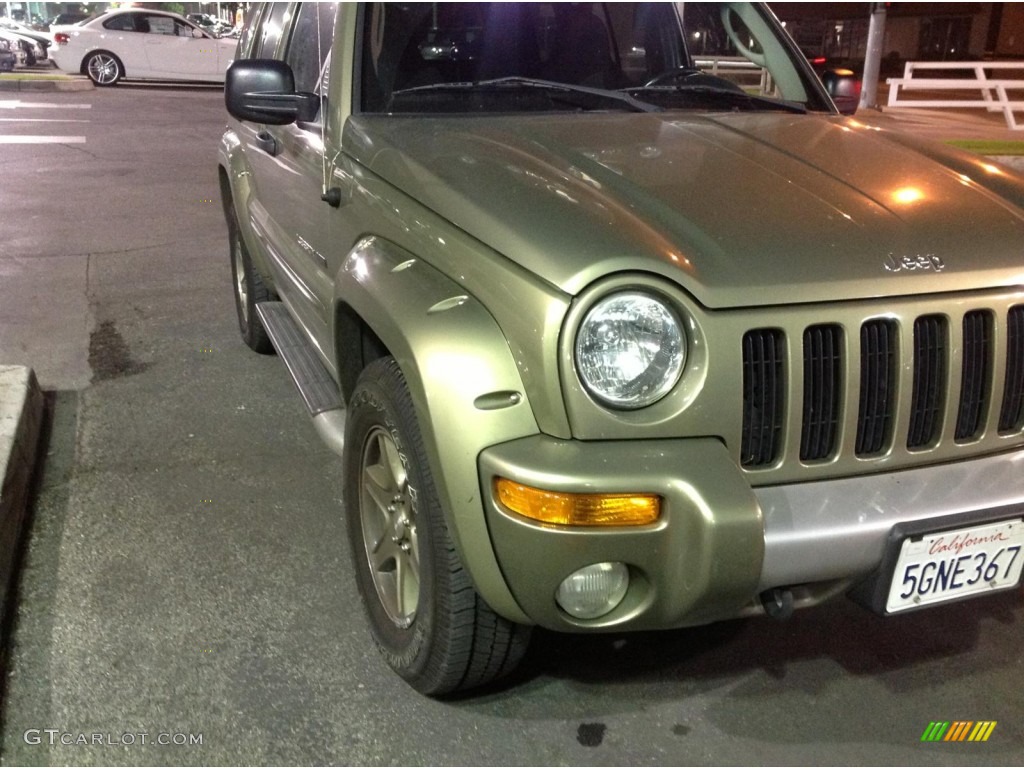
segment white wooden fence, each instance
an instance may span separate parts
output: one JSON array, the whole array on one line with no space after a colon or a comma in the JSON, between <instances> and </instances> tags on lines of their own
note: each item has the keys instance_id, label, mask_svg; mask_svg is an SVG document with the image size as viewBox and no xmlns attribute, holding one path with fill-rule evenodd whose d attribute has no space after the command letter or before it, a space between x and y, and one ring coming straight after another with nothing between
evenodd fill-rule
<instances>
[{"instance_id":1,"label":"white wooden fence","mask_svg":"<svg viewBox=\"0 0 1024 768\"><path fill-rule=\"evenodd\" d=\"M1012 100L1009 92L1016 90L1024 90L1024 62L906 62L903 78L887 78L889 88L888 107L946 108L984 108L991 112L1002 111L1008 127L1014 130L1024 130L1024 125L1018 125L1014 110L1024 110L1024 100ZM914 74L922 70L952 70L970 74L962 77L919 77ZM926 91L945 92L946 98L900 98L900 89L904 91ZM975 91L981 98L963 98L963 91ZM1002 75L1014 75L1017 77L1002 77ZM961 97L957 98L955 92L960 92Z\"/></svg>"},{"instance_id":2,"label":"white wooden fence","mask_svg":"<svg viewBox=\"0 0 1024 768\"><path fill-rule=\"evenodd\" d=\"M725 78L745 88L755 89L760 95L772 96L776 95L774 83L768 70L742 57L710 56L695 56L693 63L704 72Z\"/></svg>"}]
</instances>

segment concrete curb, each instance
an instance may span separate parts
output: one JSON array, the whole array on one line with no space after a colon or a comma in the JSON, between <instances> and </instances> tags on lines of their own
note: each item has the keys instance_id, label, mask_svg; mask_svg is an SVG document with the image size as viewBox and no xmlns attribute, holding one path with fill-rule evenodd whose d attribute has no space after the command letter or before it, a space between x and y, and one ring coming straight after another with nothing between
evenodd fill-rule
<instances>
[{"instance_id":1,"label":"concrete curb","mask_svg":"<svg viewBox=\"0 0 1024 768\"><path fill-rule=\"evenodd\" d=\"M43 416L43 397L32 368L20 366L0 365L0 486L0 602L0 621L6 621L7 596L15 577L14 567L19 546L34 469Z\"/></svg>"},{"instance_id":2,"label":"concrete curb","mask_svg":"<svg viewBox=\"0 0 1024 768\"><path fill-rule=\"evenodd\" d=\"M33 92L76 92L93 90L94 86L91 80L84 77L77 78L53 80L39 79L7 79L0 74L0 91Z\"/></svg>"},{"instance_id":3,"label":"concrete curb","mask_svg":"<svg viewBox=\"0 0 1024 768\"><path fill-rule=\"evenodd\" d=\"M993 155L988 157L992 160L998 162L1020 172L1024 172L1024 156L1018 155Z\"/></svg>"}]
</instances>

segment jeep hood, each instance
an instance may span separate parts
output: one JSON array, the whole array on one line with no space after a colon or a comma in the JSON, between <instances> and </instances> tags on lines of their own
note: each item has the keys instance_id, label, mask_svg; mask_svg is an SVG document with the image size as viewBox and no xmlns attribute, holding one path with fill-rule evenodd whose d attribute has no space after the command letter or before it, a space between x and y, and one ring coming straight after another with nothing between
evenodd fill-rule
<instances>
[{"instance_id":1,"label":"jeep hood","mask_svg":"<svg viewBox=\"0 0 1024 768\"><path fill-rule=\"evenodd\" d=\"M361 116L348 121L344 149L364 166L490 247L571 295L610 272L635 271L656 272L676 281L707 307L720 308L959 291L1024 283L1024 182L1012 172L980 159L843 118L773 113L692 114L670 113L425 117Z\"/></svg>"}]
</instances>

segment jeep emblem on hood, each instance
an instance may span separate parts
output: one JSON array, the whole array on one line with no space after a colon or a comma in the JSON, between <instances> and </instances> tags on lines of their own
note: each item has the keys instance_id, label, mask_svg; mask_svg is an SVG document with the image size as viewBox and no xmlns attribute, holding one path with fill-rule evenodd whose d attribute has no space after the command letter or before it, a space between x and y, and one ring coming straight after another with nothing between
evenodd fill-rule
<instances>
[{"instance_id":1,"label":"jeep emblem on hood","mask_svg":"<svg viewBox=\"0 0 1024 768\"><path fill-rule=\"evenodd\" d=\"M929 270L940 272L945 268L945 264L940 257L933 255L904 256L898 260L890 253L884 260L884 266L887 271L891 272Z\"/></svg>"}]
</instances>

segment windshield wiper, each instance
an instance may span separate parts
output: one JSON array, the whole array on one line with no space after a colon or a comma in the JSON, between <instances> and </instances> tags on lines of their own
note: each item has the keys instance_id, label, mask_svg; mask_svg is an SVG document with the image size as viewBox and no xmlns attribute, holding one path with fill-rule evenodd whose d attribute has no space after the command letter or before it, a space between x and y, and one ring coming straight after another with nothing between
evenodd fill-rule
<instances>
[{"instance_id":1,"label":"windshield wiper","mask_svg":"<svg viewBox=\"0 0 1024 768\"><path fill-rule=\"evenodd\" d=\"M778 100L759 95L751 94L736 88L714 86L705 84L697 85L688 85L684 83L673 85L660 85L631 87L623 90L632 93L675 93L704 95L716 98L722 97L734 102L742 101L749 104L769 110L778 110L801 114L807 114L807 108L800 103Z\"/></svg>"},{"instance_id":2,"label":"windshield wiper","mask_svg":"<svg viewBox=\"0 0 1024 768\"><path fill-rule=\"evenodd\" d=\"M456 82L438 83L402 89L392 92L392 97L411 93L444 90L463 90L467 91L492 88L501 89L505 88L512 89L535 88L547 91L555 91L588 95L625 104L636 112L662 112L663 108L643 101L625 92L610 90L527 77L511 76L470 82Z\"/></svg>"}]
</instances>

